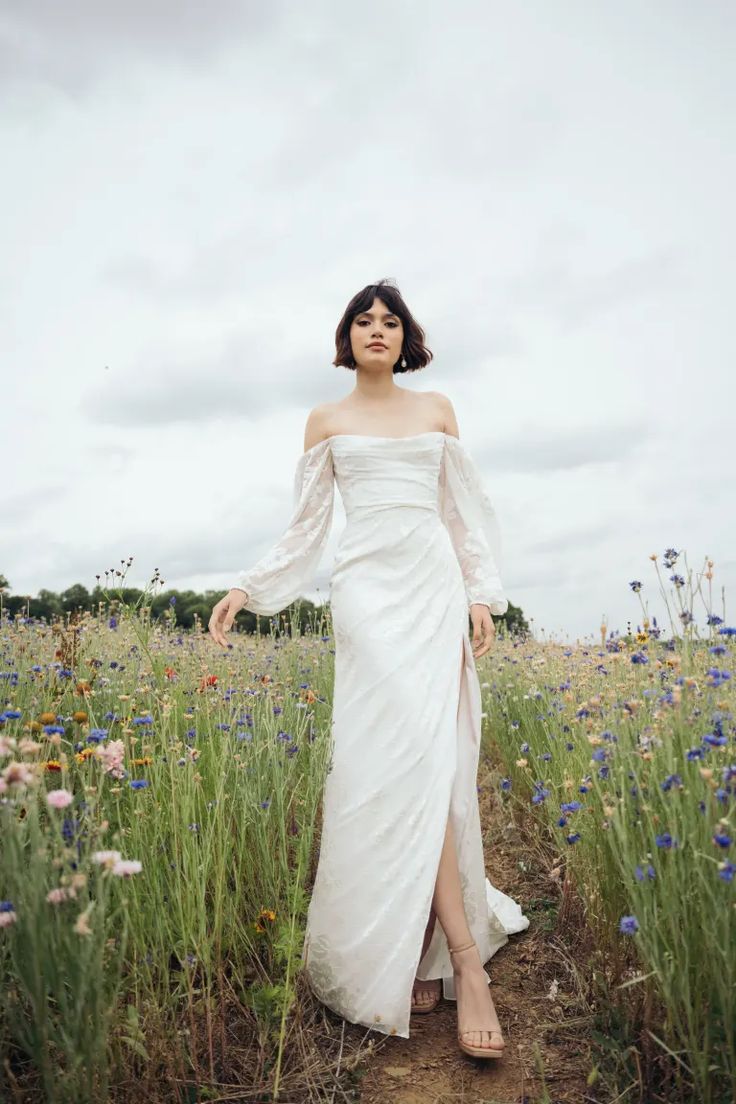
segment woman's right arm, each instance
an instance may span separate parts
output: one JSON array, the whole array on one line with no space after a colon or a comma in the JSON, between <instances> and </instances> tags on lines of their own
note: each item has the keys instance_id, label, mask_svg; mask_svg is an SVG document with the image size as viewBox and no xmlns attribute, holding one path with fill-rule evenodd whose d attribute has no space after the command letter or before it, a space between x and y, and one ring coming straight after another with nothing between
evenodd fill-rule
<instances>
[{"instance_id":1,"label":"woman's right arm","mask_svg":"<svg viewBox=\"0 0 736 1104\"><path fill-rule=\"evenodd\" d=\"M257 614L271 615L279 612L301 595L313 578L330 531L334 507L334 474L329 440L321 440L300 455L294 476L292 515L285 531L277 542L254 566L238 575L229 593L214 606L208 629L216 641L226 647L228 643L224 636L231 626L236 613L243 607Z\"/></svg>"}]
</instances>

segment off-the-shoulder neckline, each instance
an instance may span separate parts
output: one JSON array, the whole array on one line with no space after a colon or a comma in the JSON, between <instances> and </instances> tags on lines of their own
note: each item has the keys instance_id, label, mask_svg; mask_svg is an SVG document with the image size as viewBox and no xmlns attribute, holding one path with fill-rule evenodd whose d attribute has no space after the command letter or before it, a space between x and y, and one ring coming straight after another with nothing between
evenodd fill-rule
<instances>
[{"instance_id":1,"label":"off-the-shoulder neckline","mask_svg":"<svg viewBox=\"0 0 736 1104\"><path fill-rule=\"evenodd\" d=\"M333 434L321 440L309 449L304 451L302 455L305 456L314 449L326 444L337 439L344 438L363 439L377 441L404 441L416 439L421 437L438 435L459 441L458 437L445 431L434 430L430 431L424 431L417 434L394 437L395 436L385 436L347 433Z\"/></svg>"}]
</instances>

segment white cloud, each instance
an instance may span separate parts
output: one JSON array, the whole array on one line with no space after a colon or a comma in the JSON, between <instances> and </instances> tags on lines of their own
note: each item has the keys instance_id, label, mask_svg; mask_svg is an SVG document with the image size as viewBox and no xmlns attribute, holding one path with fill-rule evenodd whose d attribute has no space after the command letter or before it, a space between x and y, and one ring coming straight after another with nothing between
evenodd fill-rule
<instances>
[{"instance_id":1,"label":"white cloud","mask_svg":"<svg viewBox=\"0 0 736 1104\"><path fill-rule=\"evenodd\" d=\"M426 370L399 383L409 389L442 390L453 399L463 439L484 472L504 529L508 596L551 633L595 634L604 610L613 628L639 616L627 581L652 574L648 554L681 541L694 563L707 552L716 560L717 584L736 585L728 451L733 400L732 193L733 17L725 5L563 3L426 5L254 4L96 3L33 0L2 13L0 24L0 132L5 157L0 192L0 360L13 397L3 403L0 568L17 592L64 588L133 553L142 583L158 565L170 585L223 588L277 537L289 517L293 472L309 407L350 392L354 376L333 366L335 326L353 292L383 275L395 275L436 356ZM338 499L335 529L319 579L324 593L335 536L344 519Z\"/></svg>"}]
</instances>

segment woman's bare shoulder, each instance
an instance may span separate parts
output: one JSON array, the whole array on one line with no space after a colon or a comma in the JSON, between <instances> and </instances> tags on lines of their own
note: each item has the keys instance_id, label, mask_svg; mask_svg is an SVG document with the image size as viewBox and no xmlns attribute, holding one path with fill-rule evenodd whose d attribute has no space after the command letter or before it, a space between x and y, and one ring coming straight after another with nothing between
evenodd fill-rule
<instances>
[{"instance_id":1,"label":"woman's bare shoulder","mask_svg":"<svg viewBox=\"0 0 736 1104\"><path fill-rule=\"evenodd\" d=\"M310 410L305 426L304 443L305 451L336 433L341 433L347 421L347 425L354 424L354 404L344 399L337 401L320 403ZM452 402L443 393L435 391L416 392L411 401L411 409L406 405L403 411L402 422L420 425L436 425L451 434L458 435L457 422ZM357 432L365 432L361 428Z\"/></svg>"},{"instance_id":2,"label":"woman's bare shoulder","mask_svg":"<svg viewBox=\"0 0 736 1104\"><path fill-rule=\"evenodd\" d=\"M306 422L304 436L304 448L305 452L330 435L330 420L334 415L334 411L337 404L328 402L316 405L309 413Z\"/></svg>"},{"instance_id":3,"label":"woman's bare shoulder","mask_svg":"<svg viewBox=\"0 0 736 1104\"><path fill-rule=\"evenodd\" d=\"M455 436L459 436L459 432L457 420L453 404L449 397L442 393L437 391L434 391L425 393L432 399L438 418L442 423L445 432Z\"/></svg>"}]
</instances>

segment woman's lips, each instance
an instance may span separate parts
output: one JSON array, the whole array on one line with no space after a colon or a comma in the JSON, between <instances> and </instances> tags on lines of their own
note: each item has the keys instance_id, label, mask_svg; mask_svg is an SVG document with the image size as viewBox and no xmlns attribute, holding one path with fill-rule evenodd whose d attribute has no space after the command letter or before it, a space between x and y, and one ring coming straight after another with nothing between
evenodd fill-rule
<instances>
[{"instance_id":1,"label":"woman's lips","mask_svg":"<svg viewBox=\"0 0 736 1104\"><path fill-rule=\"evenodd\" d=\"M379 348L383 349L387 348L386 346L380 343L373 343L368 346L368 348Z\"/></svg>"}]
</instances>

